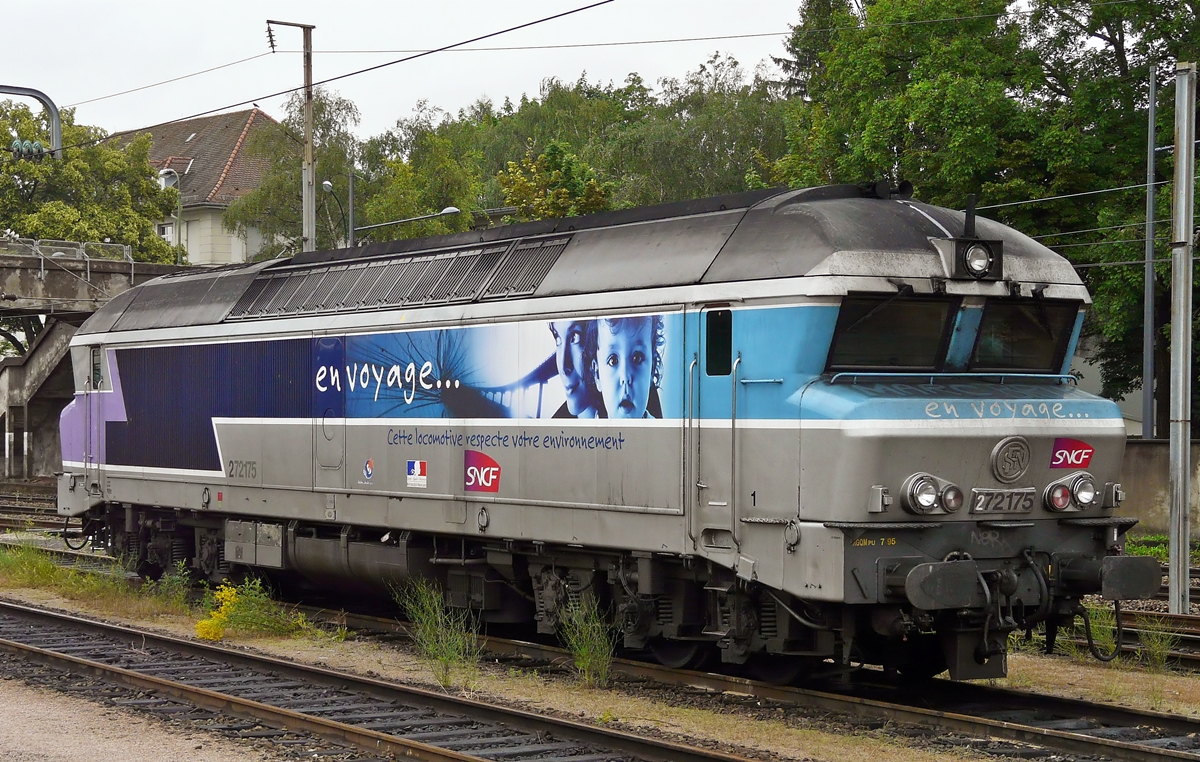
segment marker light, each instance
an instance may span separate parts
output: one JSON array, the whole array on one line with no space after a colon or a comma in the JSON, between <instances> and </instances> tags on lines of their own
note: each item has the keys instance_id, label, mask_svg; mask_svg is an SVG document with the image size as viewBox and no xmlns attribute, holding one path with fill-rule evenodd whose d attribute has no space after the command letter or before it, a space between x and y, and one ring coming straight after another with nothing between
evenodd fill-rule
<instances>
[{"instance_id":1,"label":"marker light","mask_svg":"<svg viewBox=\"0 0 1200 762\"><path fill-rule=\"evenodd\" d=\"M976 243L968 247L963 255L963 264L968 273L976 278L981 278L987 275L993 263L993 258L989 249L983 244Z\"/></svg>"},{"instance_id":2,"label":"marker light","mask_svg":"<svg viewBox=\"0 0 1200 762\"><path fill-rule=\"evenodd\" d=\"M1065 510L1070 505L1071 497L1071 490L1064 484L1057 484L1052 487L1046 495L1046 505L1050 510L1059 511Z\"/></svg>"},{"instance_id":3,"label":"marker light","mask_svg":"<svg viewBox=\"0 0 1200 762\"><path fill-rule=\"evenodd\" d=\"M941 502L944 509L949 512L954 512L961 508L964 502L964 495L961 489L954 485L948 485L942 490L941 497Z\"/></svg>"},{"instance_id":4,"label":"marker light","mask_svg":"<svg viewBox=\"0 0 1200 762\"><path fill-rule=\"evenodd\" d=\"M1090 477L1086 476L1082 476L1076 479L1072 487L1072 491L1076 501L1082 506L1090 505L1095 501L1096 495L1096 488L1094 483Z\"/></svg>"}]
</instances>

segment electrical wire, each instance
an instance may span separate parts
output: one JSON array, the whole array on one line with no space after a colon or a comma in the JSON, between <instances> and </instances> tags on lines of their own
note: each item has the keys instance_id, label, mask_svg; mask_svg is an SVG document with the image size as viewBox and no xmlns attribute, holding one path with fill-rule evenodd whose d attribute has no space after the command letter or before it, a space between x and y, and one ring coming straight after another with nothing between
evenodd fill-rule
<instances>
[{"instance_id":1,"label":"electrical wire","mask_svg":"<svg viewBox=\"0 0 1200 762\"><path fill-rule=\"evenodd\" d=\"M1126 224L1109 226L1047 234L1032 236L1029 237L1034 240L1040 240L1053 237L1060 237L1095 232L1133 227L1144 226L1145 222L1132 222ZM1155 224L1165 224L1171 220L1154 220Z\"/></svg>"},{"instance_id":2,"label":"electrical wire","mask_svg":"<svg viewBox=\"0 0 1200 762\"><path fill-rule=\"evenodd\" d=\"M446 51L476 42L534 26L614 2L614 0L598 0L598 1L566 11L444 46L313 82L311 86L315 87L420 58L432 54ZM302 85L196 113L189 116L169 120L145 127L113 133L102 138L82 142L63 147L63 150L91 145L118 137L205 116L241 106L252 104L256 101L286 95L303 90L306 86Z\"/></svg>"},{"instance_id":3,"label":"electrical wire","mask_svg":"<svg viewBox=\"0 0 1200 762\"><path fill-rule=\"evenodd\" d=\"M324 54L359 54L396 53L413 54L404 58L315 82L314 86L330 82L439 52L486 52L609 47L663 44L786 36L792 32L755 33L736 35L720 35L701 37L546 45L467 48L462 46L605 4L614 0L603 0L597 3L451 45L433 49L359 50L319 50L314 52ZM996 18L1008 15L1031 15L1034 10L950 17L802 30L807 33L818 33L885 28ZM76 106L148 89L250 61L269 54L264 53L254 56L167 80L70 104ZM257 100L281 96L304 89L297 87L218 108L140 128L144 130L187 120L252 103ZM1091 7L1128 4L1135 0L1109 0L1108 2L1094 3ZM63 148L81 147L101 141L97 140L74 144ZM128 130L110 134L107 139L139 131ZM296 50L280 52L302 52Z\"/></svg>"},{"instance_id":4,"label":"electrical wire","mask_svg":"<svg viewBox=\"0 0 1200 762\"><path fill-rule=\"evenodd\" d=\"M1148 183L1141 183L1132 185L1068 194L1009 202L976 207L977 211L1029 204L1060 200L1113 192L1135 189L1143 189L1147 187ZM1163 185L1172 182L1164 180L1148 184L1155 186Z\"/></svg>"},{"instance_id":5,"label":"electrical wire","mask_svg":"<svg viewBox=\"0 0 1200 762\"><path fill-rule=\"evenodd\" d=\"M67 104L64 108L71 108L141 91L164 85L173 83L197 76L255 60L272 54L269 51L259 54L169 79L109 94Z\"/></svg>"},{"instance_id":6,"label":"electrical wire","mask_svg":"<svg viewBox=\"0 0 1200 762\"><path fill-rule=\"evenodd\" d=\"M589 48L663 44L786 36L793 32L756 33L682 38L675 38L588 43L570 43L543 45L459 48L453 52L491 52ZM1000 13L941 17L934 19L925 19L893 22L867 23L850 26L830 27L801 30L806 33L822 33L876 29L995 18L1006 16L1032 15L1036 10L1008 11ZM418 49L383 49L367 50L328 49L313 52L325 54L415 53L424 51ZM1111 0L1107 2L1095 3L1091 7L1128 4L1136 0ZM280 52L299 53L299 49Z\"/></svg>"},{"instance_id":7,"label":"electrical wire","mask_svg":"<svg viewBox=\"0 0 1200 762\"><path fill-rule=\"evenodd\" d=\"M1121 239L1102 241L1075 243L1048 246L1054 249L1059 249L1090 246L1099 246L1111 244L1138 243L1145 243L1147 239L1143 238L1136 239ZM1158 240L1168 240L1167 238L1155 239Z\"/></svg>"}]
</instances>

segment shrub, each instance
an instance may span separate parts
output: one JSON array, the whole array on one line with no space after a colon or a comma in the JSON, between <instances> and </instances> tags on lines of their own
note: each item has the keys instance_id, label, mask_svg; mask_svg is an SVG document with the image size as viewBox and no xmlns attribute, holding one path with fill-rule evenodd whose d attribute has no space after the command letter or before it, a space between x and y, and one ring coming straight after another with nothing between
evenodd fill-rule
<instances>
[{"instance_id":1,"label":"shrub","mask_svg":"<svg viewBox=\"0 0 1200 762\"><path fill-rule=\"evenodd\" d=\"M317 629L304 615L274 601L260 579L254 578L238 585L222 584L213 593L213 605L207 617L196 623L196 635L202 639L220 641L228 632L250 637L261 636L287 637L316 633Z\"/></svg>"}]
</instances>

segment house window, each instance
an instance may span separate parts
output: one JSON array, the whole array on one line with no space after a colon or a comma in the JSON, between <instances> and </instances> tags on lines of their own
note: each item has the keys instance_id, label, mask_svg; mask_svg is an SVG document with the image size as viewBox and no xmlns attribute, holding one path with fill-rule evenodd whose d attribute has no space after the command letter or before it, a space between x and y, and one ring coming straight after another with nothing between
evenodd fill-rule
<instances>
[{"instance_id":1,"label":"house window","mask_svg":"<svg viewBox=\"0 0 1200 762\"><path fill-rule=\"evenodd\" d=\"M169 244L174 244L174 223L164 223L157 226L158 235L164 239Z\"/></svg>"}]
</instances>

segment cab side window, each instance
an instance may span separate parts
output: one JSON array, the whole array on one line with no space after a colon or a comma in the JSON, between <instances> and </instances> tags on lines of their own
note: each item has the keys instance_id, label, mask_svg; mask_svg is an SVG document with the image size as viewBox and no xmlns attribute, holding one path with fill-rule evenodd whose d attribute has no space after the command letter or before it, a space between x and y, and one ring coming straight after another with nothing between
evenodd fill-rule
<instances>
[{"instance_id":1,"label":"cab side window","mask_svg":"<svg viewBox=\"0 0 1200 762\"><path fill-rule=\"evenodd\" d=\"M732 312L728 309L718 309L705 312L705 371L708 376L728 376L732 371Z\"/></svg>"},{"instance_id":2,"label":"cab side window","mask_svg":"<svg viewBox=\"0 0 1200 762\"><path fill-rule=\"evenodd\" d=\"M92 365L91 387L93 390L102 388L103 378L101 356L101 347L93 347L91 350L91 367Z\"/></svg>"}]
</instances>

